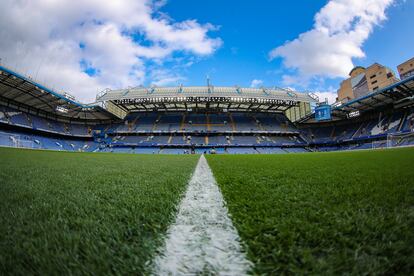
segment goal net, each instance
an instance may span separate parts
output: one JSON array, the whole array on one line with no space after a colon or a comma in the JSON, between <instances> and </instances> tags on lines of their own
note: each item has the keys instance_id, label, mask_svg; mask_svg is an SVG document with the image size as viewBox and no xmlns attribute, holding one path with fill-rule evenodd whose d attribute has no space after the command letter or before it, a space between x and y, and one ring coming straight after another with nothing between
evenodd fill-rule
<instances>
[{"instance_id":1,"label":"goal net","mask_svg":"<svg viewBox=\"0 0 414 276\"><path fill-rule=\"evenodd\" d=\"M373 141L372 144L372 149L380 149L387 148L387 142L386 140L383 140L379 141Z\"/></svg>"},{"instance_id":2,"label":"goal net","mask_svg":"<svg viewBox=\"0 0 414 276\"><path fill-rule=\"evenodd\" d=\"M387 137L387 146L388 148L393 147L405 146L414 145L414 133L406 133L404 134L388 134Z\"/></svg>"},{"instance_id":3,"label":"goal net","mask_svg":"<svg viewBox=\"0 0 414 276\"><path fill-rule=\"evenodd\" d=\"M23 139L21 136L17 135L12 135L10 136L9 137L10 141L12 146L18 148L35 148L34 142L30 140Z\"/></svg>"}]
</instances>

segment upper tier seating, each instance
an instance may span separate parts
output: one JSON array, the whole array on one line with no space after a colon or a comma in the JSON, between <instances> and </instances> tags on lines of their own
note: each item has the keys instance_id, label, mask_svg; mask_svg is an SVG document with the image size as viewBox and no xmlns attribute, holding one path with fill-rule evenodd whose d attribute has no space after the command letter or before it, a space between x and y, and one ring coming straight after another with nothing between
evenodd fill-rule
<instances>
[{"instance_id":1,"label":"upper tier seating","mask_svg":"<svg viewBox=\"0 0 414 276\"><path fill-rule=\"evenodd\" d=\"M331 142L355 139L368 138L372 136L385 136L390 133L402 133L409 132L413 129L414 123L414 110L409 110L405 112L396 111L389 115L384 115L380 113L375 117L367 121L357 122L350 121L346 124L337 124L325 126L317 125L310 127L308 126L301 129L301 134L309 140L307 141L319 143L327 143Z\"/></svg>"},{"instance_id":2,"label":"upper tier seating","mask_svg":"<svg viewBox=\"0 0 414 276\"><path fill-rule=\"evenodd\" d=\"M11 125L15 125L49 132L65 134L65 135L86 136L91 136L91 128L85 125L81 125L73 123L68 128L68 125L64 123L30 114L26 113L3 106L4 107L0 107L0 122L6 123Z\"/></svg>"},{"instance_id":3,"label":"upper tier seating","mask_svg":"<svg viewBox=\"0 0 414 276\"><path fill-rule=\"evenodd\" d=\"M38 135L24 133L5 131L0 131L0 146L15 147L31 148L40 149L59 150L74 151L93 151L100 147L98 143L91 141L82 141L71 139L66 139L46 137Z\"/></svg>"},{"instance_id":4,"label":"upper tier seating","mask_svg":"<svg viewBox=\"0 0 414 276\"><path fill-rule=\"evenodd\" d=\"M136 113L127 115L124 122L115 123L109 127L99 126L99 128L118 133L125 132L148 132L157 131L172 132L179 131L202 132L245 131L265 131L296 132L297 130L288 120L283 114L232 113L220 113L216 114L210 113L191 113L187 114L181 113L162 113L158 114L154 113Z\"/></svg>"}]
</instances>

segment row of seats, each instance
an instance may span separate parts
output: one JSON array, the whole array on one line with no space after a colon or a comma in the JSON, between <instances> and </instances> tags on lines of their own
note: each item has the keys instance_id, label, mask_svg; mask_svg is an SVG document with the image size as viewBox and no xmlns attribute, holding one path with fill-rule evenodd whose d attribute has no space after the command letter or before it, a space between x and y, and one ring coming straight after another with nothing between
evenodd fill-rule
<instances>
[{"instance_id":1,"label":"row of seats","mask_svg":"<svg viewBox=\"0 0 414 276\"><path fill-rule=\"evenodd\" d=\"M228 113L214 114L204 113L184 114L176 113L158 114L154 113L144 114L129 114L122 123L114 124L109 127L103 125L100 127L112 132L125 132L148 131L197 131L202 132L237 131L277 131L284 132L297 130L283 114L272 114Z\"/></svg>"},{"instance_id":2,"label":"row of seats","mask_svg":"<svg viewBox=\"0 0 414 276\"><path fill-rule=\"evenodd\" d=\"M305 127L301 129L301 133L309 142L324 143L348 140L355 139L353 140L374 136L398 133L406 133L414 131L414 110L409 109L404 112L402 111L395 112L390 115L384 115L381 113L376 117L370 120L357 123L353 122L349 122L348 124L340 124L324 126L318 125L317 126Z\"/></svg>"},{"instance_id":3,"label":"row of seats","mask_svg":"<svg viewBox=\"0 0 414 276\"><path fill-rule=\"evenodd\" d=\"M116 144L157 145L234 145L266 145L271 144L280 145L284 144L295 145L303 145L305 142L296 136L279 136L257 135L247 135L211 136L200 136L180 135L140 136L122 136L118 135L118 136L113 137L110 143Z\"/></svg>"},{"instance_id":4,"label":"row of seats","mask_svg":"<svg viewBox=\"0 0 414 276\"><path fill-rule=\"evenodd\" d=\"M321 151L336 150L345 150L373 148L372 142L362 143L369 137L384 137L388 134L411 133L414 129L414 107L387 114L380 113L371 119L363 121L336 124L324 126L319 124L313 126L301 127L300 135L292 134L278 136L270 134L264 135L212 135L177 135L173 134L161 135L126 135L121 133L124 131L151 130L167 130L171 131L184 130L213 131L217 130L258 131L299 131L283 114L241 113L227 113L209 114L205 113L183 114L176 113L160 114L155 113L143 114L129 114L124 123L119 124L95 126L97 128L115 132L105 139L104 151L123 150L128 151L128 148L118 147L106 147L110 145L125 145L132 144L138 147L142 146L142 150L152 152L145 146L152 146L161 151L161 145L193 145L214 147L233 146L252 146L239 148L231 147L225 151L229 153L254 153L258 152L271 153L295 152L308 151L302 147L308 142L331 143L345 141L353 141L350 146L341 146L320 148ZM0 145L8 146L77 151L89 151L98 150L100 144L96 142L85 142L70 138L56 138L44 137L40 134L32 135L4 131L0 139ZM69 135L91 135L92 128L85 125L73 124L69 125L11 109L0 105L0 122ZM414 138L405 137L392 141L397 146L414 145ZM295 148L281 148L282 145L298 146ZM377 147L383 147L382 143L377 143ZM273 148L262 147L272 144ZM164 152L173 152L173 149L168 149Z\"/></svg>"},{"instance_id":5,"label":"row of seats","mask_svg":"<svg viewBox=\"0 0 414 276\"><path fill-rule=\"evenodd\" d=\"M301 148L291 148L269 147L231 147L225 148L221 147L203 148L197 148L192 151L188 149L182 148L171 148L149 147L108 147L100 150L102 152L122 153L139 154L188 154L192 153L197 154L276 154L297 153L301 153L308 152L308 150Z\"/></svg>"},{"instance_id":6,"label":"row of seats","mask_svg":"<svg viewBox=\"0 0 414 276\"><path fill-rule=\"evenodd\" d=\"M297 131L296 127L282 114L230 113L220 113L216 114L200 113L188 114L172 113L164 114L150 113L146 114L136 113L129 114L122 123L106 124L91 126L73 123L69 124L48 119L16 110L8 107L0 106L0 122L39 130L68 135L85 136L92 136L93 129L97 129L116 133L144 131L168 131L172 132L181 131L213 132L228 131L273 131L288 132Z\"/></svg>"},{"instance_id":7,"label":"row of seats","mask_svg":"<svg viewBox=\"0 0 414 276\"><path fill-rule=\"evenodd\" d=\"M385 139L377 141L372 141L353 143L345 145L340 145L326 146L318 147L314 150L326 152L327 151L352 150L375 149L379 149L386 148L390 146L394 147L409 146L414 146L414 135L408 135L406 136L402 135L401 137L397 136L392 139Z\"/></svg>"},{"instance_id":8,"label":"row of seats","mask_svg":"<svg viewBox=\"0 0 414 276\"><path fill-rule=\"evenodd\" d=\"M0 122L6 123L12 125L21 126L33 129L37 129L54 133L59 133L67 135L82 136L92 136L92 127L86 125L76 124L75 123L69 124L56 121L44 118L34 115L15 110L8 107L0 106Z\"/></svg>"},{"instance_id":9,"label":"row of seats","mask_svg":"<svg viewBox=\"0 0 414 276\"><path fill-rule=\"evenodd\" d=\"M99 146L99 144L92 141L86 141L70 139L52 138L38 135L15 132L4 131L0 131L0 146L11 147L24 148L43 149L54 150L77 151L82 151L89 152L97 150Z\"/></svg>"}]
</instances>

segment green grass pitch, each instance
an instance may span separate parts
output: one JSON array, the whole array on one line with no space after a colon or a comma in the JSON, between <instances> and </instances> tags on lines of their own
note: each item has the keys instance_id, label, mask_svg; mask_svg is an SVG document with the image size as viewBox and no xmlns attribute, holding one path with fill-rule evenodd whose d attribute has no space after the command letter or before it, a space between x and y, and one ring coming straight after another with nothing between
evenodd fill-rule
<instances>
[{"instance_id":1,"label":"green grass pitch","mask_svg":"<svg viewBox=\"0 0 414 276\"><path fill-rule=\"evenodd\" d=\"M242 155L208 156L208 161L220 186L235 225L248 248L248 255L255 264L255 272L259 274L314 274L318 275L335 274L366 274L370 275L385 274L399 274L408 275L414 273L414 148L392 150L280 155Z\"/></svg>"},{"instance_id":2,"label":"green grass pitch","mask_svg":"<svg viewBox=\"0 0 414 276\"><path fill-rule=\"evenodd\" d=\"M414 148L394 150L276 155L219 155L207 157L228 206L233 221L254 264L254 274L411 274L414 269ZM199 156L104 154L37 151L0 148L0 274L138 274L147 271L166 230L174 218L177 207Z\"/></svg>"},{"instance_id":3,"label":"green grass pitch","mask_svg":"<svg viewBox=\"0 0 414 276\"><path fill-rule=\"evenodd\" d=\"M96 154L5 149L0 149L0 275L11 274L29 275L90 274L98 275L115 274L139 274L147 269L146 262L151 261L156 249L160 243L160 239L173 219L180 197L185 191L186 185L197 162L197 156L177 156L110 154Z\"/></svg>"}]
</instances>

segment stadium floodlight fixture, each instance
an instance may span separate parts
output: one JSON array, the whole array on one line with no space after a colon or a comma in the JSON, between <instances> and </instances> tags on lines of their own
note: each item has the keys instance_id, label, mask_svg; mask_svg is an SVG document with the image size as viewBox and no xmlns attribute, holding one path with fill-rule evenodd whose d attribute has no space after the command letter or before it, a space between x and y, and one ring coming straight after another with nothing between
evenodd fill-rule
<instances>
[{"instance_id":1,"label":"stadium floodlight fixture","mask_svg":"<svg viewBox=\"0 0 414 276\"><path fill-rule=\"evenodd\" d=\"M290 97L297 98L297 94L292 91L288 91L287 93Z\"/></svg>"},{"instance_id":2,"label":"stadium floodlight fixture","mask_svg":"<svg viewBox=\"0 0 414 276\"><path fill-rule=\"evenodd\" d=\"M313 93L308 93L309 96L316 101L319 102L319 96L317 94Z\"/></svg>"},{"instance_id":3,"label":"stadium floodlight fixture","mask_svg":"<svg viewBox=\"0 0 414 276\"><path fill-rule=\"evenodd\" d=\"M70 100L75 101L75 97L72 95L66 92L63 93L65 94L63 94L65 98L69 99Z\"/></svg>"},{"instance_id":4,"label":"stadium floodlight fixture","mask_svg":"<svg viewBox=\"0 0 414 276\"><path fill-rule=\"evenodd\" d=\"M35 89L41 93L45 93L45 91L37 86L35 86Z\"/></svg>"}]
</instances>

